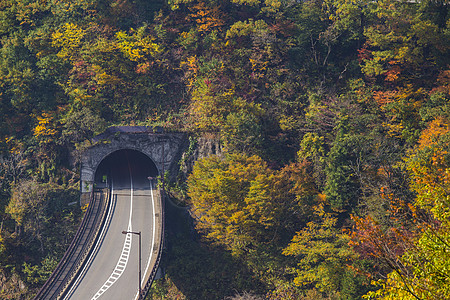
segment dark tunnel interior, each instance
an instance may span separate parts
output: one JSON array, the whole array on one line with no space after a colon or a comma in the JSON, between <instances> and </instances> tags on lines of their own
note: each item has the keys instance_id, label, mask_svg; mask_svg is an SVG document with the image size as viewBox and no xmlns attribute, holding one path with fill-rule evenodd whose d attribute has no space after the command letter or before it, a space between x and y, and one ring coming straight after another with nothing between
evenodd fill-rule
<instances>
[{"instance_id":1,"label":"dark tunnel interior","mask_svg":"<svg viewBox=\"0 0 450 300\"><path fill-rule=\"evenodd\" d=\"M97 188L113 187L115 189L132 188L136 189L148 187L149 183L149 176L154 178L158 176L158 170L154 162L146 155L139 151L128 149L122 149L112 153L103 159L97 168L94 179L94 186Z\"/></svg>"}]
</instances>

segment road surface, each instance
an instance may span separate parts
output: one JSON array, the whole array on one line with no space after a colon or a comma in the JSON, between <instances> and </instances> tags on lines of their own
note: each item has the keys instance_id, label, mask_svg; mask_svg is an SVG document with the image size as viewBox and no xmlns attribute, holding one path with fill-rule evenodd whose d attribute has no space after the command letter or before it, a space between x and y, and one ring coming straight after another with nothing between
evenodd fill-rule
<instances>
[{"instance_id":1,"label":"road surface","mask_svg":"<svg viewBox=\"0 0 450 300\"><path fill-rule=\"evenodd\" d=\"M152 182L147 178L150 176L155 177L157 172L152 162L141 154L131 150L122 150L114 153L105 159L100 165L96 173L96 180L99 184L106 179L111 187L112 199L110 209L107 214L106 222L92 256L88 258L88 262L64 299L79 300L94 299L122 300L137 299L138 293L138 266L139 262L138 249L138 235L132 234L122 234L122 231L142 232L142 259L141 266L143 279L151 270L150 262L155 236L154 212L156 199L154 181Z\"/></svg>"}]
</instances>

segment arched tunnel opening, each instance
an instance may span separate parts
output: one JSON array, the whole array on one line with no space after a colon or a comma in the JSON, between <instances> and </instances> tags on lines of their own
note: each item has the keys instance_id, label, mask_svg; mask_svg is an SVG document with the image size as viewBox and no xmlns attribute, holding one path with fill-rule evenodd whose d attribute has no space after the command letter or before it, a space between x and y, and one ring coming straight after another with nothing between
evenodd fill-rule
<instances>
[{"instance_id":1,"label":"arched tunnel opening","mask_svg":"<svg viewBox=\"0 0 450 300\"><path fill-rule=\"evenodd\" d=\"M113 152L104 158L97 167L94 178L94 188L102 188L111 187L116 190L133 188L134 189L139 189L148 187L149 183L149 178L156 178L159 173L155 163L145 154L139 151L130 149L124 149Z\"/></svg>"}]
</instances>

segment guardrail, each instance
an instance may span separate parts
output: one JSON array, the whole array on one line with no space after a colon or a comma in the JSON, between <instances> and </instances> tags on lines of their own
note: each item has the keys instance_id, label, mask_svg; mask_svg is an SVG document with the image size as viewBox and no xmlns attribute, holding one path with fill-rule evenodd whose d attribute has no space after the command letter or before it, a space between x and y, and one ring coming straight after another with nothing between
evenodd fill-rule
<instances>
[{"instance_id":1,"label":"guardrail","mask_svg":"<svg viewBox=\"0 0 450 300\"><path fill-rule=\"evenodd\" d=\"M34 300L39 300L62 299L83 266L87 258L93 249L93 245L97 241L100 231L104 224L106 216L111 200L109 189L104 189L91 192L89 205L81 224L68 249L50 277L34 298ZM161 224L156 258L151 273L148 275L146 283L142 289L142 296L138 299L144 299L150 289L157 272L161 260L164 244L165 220L165 197L163 189L158 189L160 203L156 203L159 208L160 224Z\"/></svg>"},{"instance_id":2,"label":"guardrail","mask_svg":"<svg viewBox=\"0 0 450 300\"><path fill-rule=\"evenodd\" d=\"M139 298L139 300L144 299L151 287L153 281L155 277L161 260L163 249L164 243L165 221L165 196L164 191L163 189L159 189L160 198L159 196L160 202L161 211L160 209L161 218L161 230L159 240L159 244L157 257L152 270L149 276L145 285L142 289L142 293Z\"/></svg>"},{"instance_id":3,"label":"guardrail","mask_svg":"<svg viewBox=\"0 0 450 300\"><path fill-rule=\"evenodd\" d=\"M84 217L68 249L52 274L34 298L35 300L54 299L61 299L73 280L80 270L91 251L95 242L98 238L101 227L102 228L106 218L106 213L110 204L110 189L104 189L91 192L89 205Z\"/></svg>"}]
</instances>

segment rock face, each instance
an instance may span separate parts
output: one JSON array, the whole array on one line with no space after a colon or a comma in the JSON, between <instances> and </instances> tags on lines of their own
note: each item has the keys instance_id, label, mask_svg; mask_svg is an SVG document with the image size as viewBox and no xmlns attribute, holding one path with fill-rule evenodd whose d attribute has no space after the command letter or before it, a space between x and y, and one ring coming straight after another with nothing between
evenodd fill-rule
<instances>
[{"instance_id":1,"label":"rock face","mask_svg":"<svg viewBox=\"0 0 450 300\"><path fill-rule=\"evenodd\" d=\"M184 148L186 149L183 153L180 162L180 167L181 177L186 178L192 171L194 165L197 160L207 157L211 155L222 155L223 151L222 146L218 137L214 136L204 136L196 138L190 137L189 140L188 147Z\"/></svg>"},{"instance_id":2,"label":"rock face","mask_svg":"<svg viewBox=\"0 0 450 300\"><path fill-rule=\"evenodd\" d=\"M185 134L181 133L164 133L160 128L156 128L139 126L132 127L112 127L100 135L93 139L94 145L87 149L82 156L81 171L81 188L82 195L91 192L93 186L95 171L102 160L115 151L126 149L137 150L148 156L155 164L160 175L167 170L172 177L179 169L178 164L184 149L189 144Z\"/></svg>"}]
</instances>

